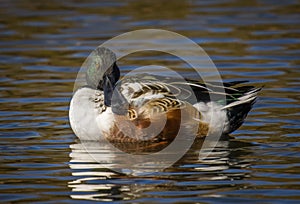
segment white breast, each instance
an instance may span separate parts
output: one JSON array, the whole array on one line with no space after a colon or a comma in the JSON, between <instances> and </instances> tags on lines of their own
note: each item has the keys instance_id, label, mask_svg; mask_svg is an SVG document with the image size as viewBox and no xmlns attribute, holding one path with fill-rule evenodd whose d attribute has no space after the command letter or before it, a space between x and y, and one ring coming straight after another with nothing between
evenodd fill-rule
<instances>
[{"instance_id":1,"label":"white breast","mask_svg":"<svg viewBox=\"0 0 300 204\"><path fill-rule=\"evenodd\" d=\"M94 90L88 87L84 87L76 91L71 101L70 106L69 114L70 122L72 128L75 134L82 140L98 140L101 138L103 126L104 127L108 128L108 124L104 125L99 123L100 114L103 114L101 108L97 102L99 102L99 96L101 96L102 92L98 90Z\"/></svg>"}]
</instances>

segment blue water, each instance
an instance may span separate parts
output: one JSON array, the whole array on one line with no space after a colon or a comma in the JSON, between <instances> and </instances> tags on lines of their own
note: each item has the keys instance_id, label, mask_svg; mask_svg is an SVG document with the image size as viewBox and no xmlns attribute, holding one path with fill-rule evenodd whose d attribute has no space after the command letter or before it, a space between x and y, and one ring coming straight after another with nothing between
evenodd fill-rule
<instances>
[{"instance_id":1,"label":"blue water","mask_svg":"<svg viewBox=\"0 0 300 204\"><path fill-rule=\"evenodd\" d=\"M104 201L147 203L147 202L180 203L236 203L298 203L300 199L300 159L300 122L299 89L300 63L299 59L300 47L300 6L299 1L171 1L87 1L83 3L78 1L16 1L2 0L0 10L0 74L0 158L0 201L4 203L15 202L66 203ZM120 174L105 168L93 160L84 157L81 144L71 130L68 119L68 108L78 70L85 59L93 49L110 38L126 32L146 28L157 28L173 31L192 39L204 49L215 63L224 81L239 80L247 80L256 86L264 86L254 107L241 128L219 142L211 155L202 161L197 158L198 148L193 149L183 158L165 171L142 176ZM165 55L136 53L121 60L119 64L123 75L136 67L157 64L172 66L188 76L192 74L190 67L181 61ZM171 42L160 41L163 46Z\"/></svg>"}]
</instances>

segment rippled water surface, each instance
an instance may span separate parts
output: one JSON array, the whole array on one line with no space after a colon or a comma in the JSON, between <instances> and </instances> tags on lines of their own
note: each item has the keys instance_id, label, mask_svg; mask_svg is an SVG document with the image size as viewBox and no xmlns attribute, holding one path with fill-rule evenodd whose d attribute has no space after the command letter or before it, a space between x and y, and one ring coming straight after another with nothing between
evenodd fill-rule
<instances>
[{"instance_id":1,"label":"rippled water surface","mask_svg":"<svg viewBox=\"0 0 300 204\"><path fill-rule=\"evenodd\" d=\"M1 69L0 128L0 202L5 203L16 201L26 203L37 201L41 202L64 203L102 201L119 201L142 203L152 202L179 203L193 202L210 203L240 202L277 203L300 202L300 94L300 37L300 1L183 1L84 1L50 1L2 0L0 10L0 63ZM68 119L68 107L77 73L84 60L95 47L109 39L125 32L145 28L158 28L170 30L189 37L203 47L215 63L225 81L236 80L248 80L256 86L264 86L257 102L241 128L227 137L221 139L211 155L202 161L196 156L199 149L195 147L173 166L162 172L141 176L119 174L103 167L98 163L84 155L81 144L71 130ZM123 74L140 65L159 64L173 66L188 74L192 70L179 59L170 58L155 54L151 56L137 53L122 60L119 64Z\"/></svg>"}]
</instances>

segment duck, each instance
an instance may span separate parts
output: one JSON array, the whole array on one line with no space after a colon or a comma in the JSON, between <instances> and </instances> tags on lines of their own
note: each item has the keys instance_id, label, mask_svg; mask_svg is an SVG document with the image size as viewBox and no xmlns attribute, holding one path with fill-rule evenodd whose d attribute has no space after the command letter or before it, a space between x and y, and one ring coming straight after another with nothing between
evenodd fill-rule
<instances>
[{"instance_id":1,"label":"duck","mask_svg":"<svg viewBox=\"0 0 300 204\"><path fill-rule=\"evenodd\" d=\"M118 67L116 54L108 48L100 46L93 51L86 65L86 85L79 87L73 95L70 103L69 116L71 128L80 139L104 139L115 142L136 142L145 141L153 143L164 141L172 141L180 133L186 137L193 134L197 138L204 138L217 133L222 135L231 133L239 128L243 123L247 115L256 101L258 93L261 89L250 85L245 85L246 81L242 81L224 82L220 83L214 82L205 83L192 79L179 80L176 78L143 73L128 77L121 78L120 68Z\"/></svg>"}]
</instances>

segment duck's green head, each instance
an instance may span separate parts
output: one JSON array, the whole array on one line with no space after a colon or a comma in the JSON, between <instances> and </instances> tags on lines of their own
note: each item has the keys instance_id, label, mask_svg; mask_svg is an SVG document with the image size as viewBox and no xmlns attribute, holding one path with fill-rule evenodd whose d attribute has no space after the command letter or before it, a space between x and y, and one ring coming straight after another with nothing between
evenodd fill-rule
<instances>
[{"instance_id":1,"label":"duck's green head","mask_svg":"<svg viewBox=\"0 0 300 204\"><path fill-rule=\"evenodd\" d=\"M114 87L117 81L119 80L120 76L120 72L118 67L116 64L116 54L107 48L103 47L97 47L91 54L88 59L87 63L87 67L86 78L88 86L94 89L96 89L104 91L105 101L105 105L110 106L111 104L112 92L113 94Z\"/></svg>"},{"instance_id":2,"label":"duck's green head","mask_svg":"<svg viewBox=\"0 0 300 204\"><path fill-rule=\"evenodd\" d=\"M120 76L120 72L119 69L116 64L116 56L114 52L113 52L107 48L103 47L97 47L91 54L88 59L87 64L87 69L86 76L87 84L92 88L102 90L104 89L105 82L109 82L107 80L113 85L117 82Z\"/></svg>"}]
</instances>

